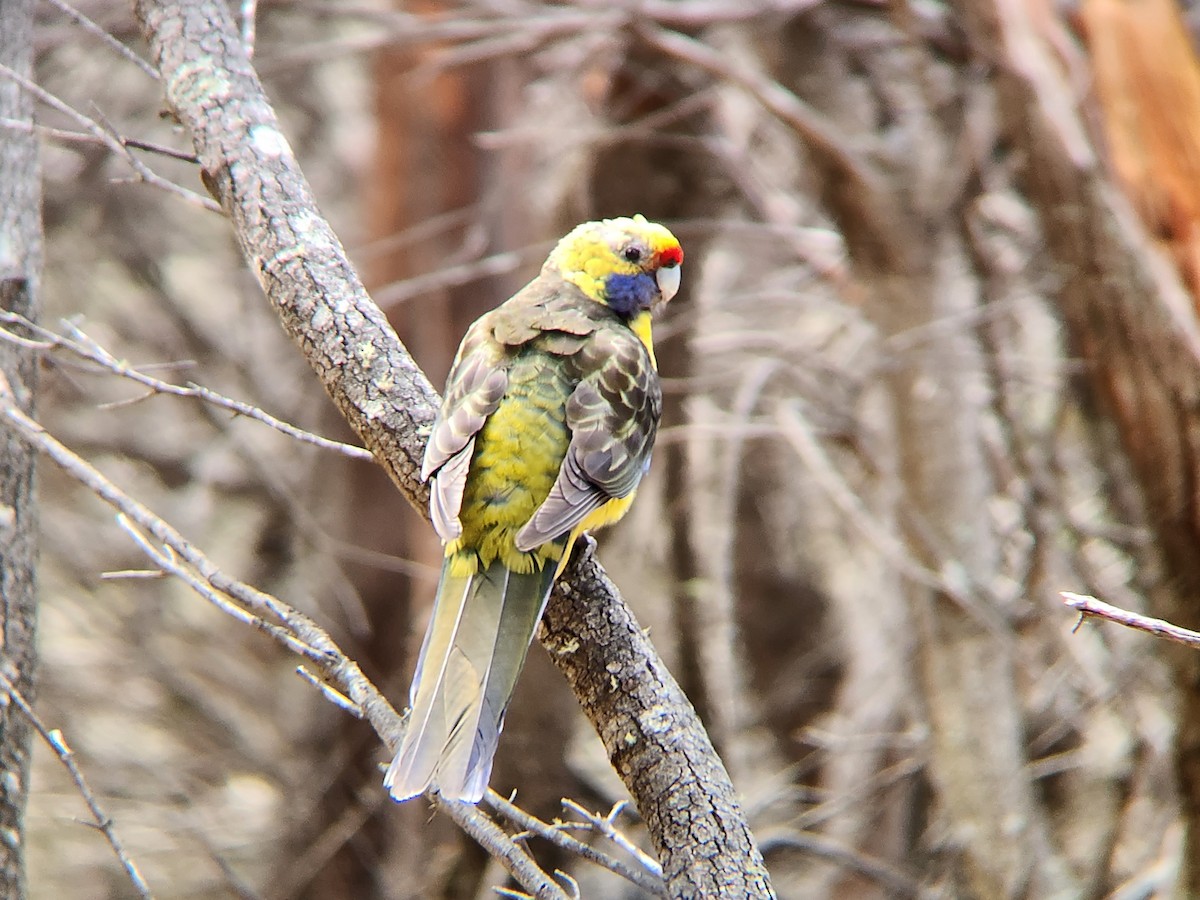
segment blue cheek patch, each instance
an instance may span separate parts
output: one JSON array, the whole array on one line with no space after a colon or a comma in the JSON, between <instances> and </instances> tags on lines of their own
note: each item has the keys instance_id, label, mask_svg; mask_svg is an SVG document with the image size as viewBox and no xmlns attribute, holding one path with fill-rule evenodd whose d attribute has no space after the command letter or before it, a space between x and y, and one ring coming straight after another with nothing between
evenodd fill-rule
<instances>
[{"instance_id":1,"label":"blue cheek patch","mask_svg":"<svg viewBox=\"0 0 1200 900\"><path fill-rule=\"evenodd\" d=\"M649 309L658 293L657 283L651 275L645 273L631 274L611 274L605 281L605 297L610 308L624 318L630 318L639 312Z\"/></svg>"}]
</instances>

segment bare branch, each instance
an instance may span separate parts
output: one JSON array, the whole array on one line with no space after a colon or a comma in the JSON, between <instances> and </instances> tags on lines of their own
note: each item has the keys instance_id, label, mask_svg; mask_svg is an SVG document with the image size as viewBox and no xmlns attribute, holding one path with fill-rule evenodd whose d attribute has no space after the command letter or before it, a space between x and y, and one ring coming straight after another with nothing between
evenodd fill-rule
<instances>
[{"instance_id":1,"label":"bare branch","mask_svg":"<svg viewBox=\"0 0 1200 900\"><path fill-rule=\"evenodd\" d=\"M250 404L230 398L195 383L181 386L145 374L123 360L118 359L76 326L68 326L73 336L69 338L33 324L20 315L0 310L0 323L19 325L42 338L39 342L32 342L5 329L0 329L0 340L20 343L40 349L61 348L90 361L115 374L150 388L152 392L201 400L212 405L261 422L297 440L339 453L350 458L373 462L374 456L366 449L320 436L283 421Z\"/></svg>"},{"instance_id":2,"label":"bare branch","mask_svg":"<svg viewBox=\"0 0 1200 900\"><path fill-rule=\"evenodd\" d=\"M257 23L257 10L258 4L257 0L241 0L240 10L241 22L241 36L248 59L253 57L256 43Z\"/></svg>"},{"instance_id":3,"label":"bare branch","mask_svg":"<svg viewBox=\"0 0 1200 900\"><path fill-rule=\"evenodd\" d=\"M510 838L500 827L473 804L438 799L437 808L448 815L463 830L500 862L513 877L535 897L541 900L569 900L569 895L531 859L524 849Z\"/></svg>"},{"instance_id":4,"label":"bare branch","mask_svg":"<svg viewBox=\"0 0 1200 900\"><path fill-rule=\"evenodd\" d=\"M289 649L316 663L363 712L366 718L390 746L399 730L399 717L390 704L364 676L356 663L348 659L324 630L303 614L276 598L227 575L176 530L60 442L18 408L6 381L0 378L0 419L31 445L55 462L63 471L120 512L118 522L155 564L183 580L223 611L273 637ZM158 547L128 523L135 523L163 547Z\"/></svg>"},{"instance_id":5,"label":"bare branch","mask_svg":"<svg viewBox=\"0 0 1200 900\"><path fill-rule=\"evenodd\" d=\"M183 187L157 174L131 153L122 139L100 123L76 110L68 104L7 66L0 64L0 76L6 77L43 103L75 121L106 145L115 154L127 162L139 180L180 197L189 203L214 212L220 212L220 206L211 199Z\"/></svg>"},{"instance_id":6,"label":"bare branch","mask_svg":"<svg viewBox=\"0 0 1200 900\"><path fill-rule=\"evenodd\" d=\"M94 134L74 131L21 121L6 117L0 117L0 127L45 136L66 144L84 144L111 147L111 142ZM195 155L141 139L117 136L123 147L141 150L192 164L198 163Z\"/></svg>"},{"instance_id":7,"label":"bare branch","mask_svg":"<svg viewBox=\"0 0 1200 900\"><path fill-rule=\"evenodd\" d=\"M150 899L153 895L133 859L125 849L116 831L113 819L102 809L75 761L73 752L59 729L49 729L8 678L0 673L0 688L6 695L6 701L15 704L66 769L89 810L96 828L103 834L140 897Z\"/></svg>"},{"instance_id":8,"label":"bare branch","mask_svg":"<svg viewBox=\"0 0 1200 900\"><path fill-rule=\"evenodd\" d=\"M63 0L48 0L49 3L63 13L77 25L96 37L110 49L133 64L148 76L157 81L159 77L157 70L93 20Z\"/></svg>"},{"instance_id":9,"label":"bare branch","mask_svg":"<svg viewBox=\"0 0 1200 900\"><path fill-rule=\"evenodd\" d=\"M241 248L277 313L338 406L412 504L425 516L429 490L419 479L419 466L438 397L376 305L369 300L336 235L322 216L251 65L226 4L217 0L138 0L136 8L173 113L191 132L207 185L227 211ZM540 636L605 742L610 757L635 798L659 853L671 896L710 894L773 896L769 878L730 779L694 711L610 581L588 553L578 553L551 598ZM697 842L697 832L711 835L711 841Z\"/></svg>"},{"instance_id":10,"label":"bare branch","mask_svg":"<svg viewBox=\"0 0 1200 900\"><path fill-rule=\"evenodd\" d=\"M330 702L344 710L356 718L363 719L363 712L359 706L302 666L298 666L296 670L298 675L322 693Z\"/></svg>"},{"instance_id":11,"label":"bare branch","mask_svg":"<svg viewBox=\"0 0 1200 900\"><path fill-rule=\"evenodd\" d=\"M315 662L326 663L326 657L314 648L298 640L285 629L247 611L232 603L184 566L179 563L178 558L169 546L159 548L138 531L123 512L117 515L117 523L143 552L166 574L174 575L219 609L239 621L271 636L290 650ZM94 470L90 473L86 471L90 466L81 459L72 460L70 468L64 467L68 474L82 474L94 478L100 474Z\"/></svg>"},{"instance_id":12,"label":"bare branch","mask_svg":"<svg viewBox=\"0 0 1200 900\"><path fill-rule=\"evenodd\" d=\"M306 616L274 597L228 577L174 529L58 441L16 407L6 381L0 375L0 418L27 442L53 460L63 471L118 510L117 523L162 571L174 575L226 614L271 636L288 649L316 663L344 692L329 687L300 667L300 674L320 689L329 701L358 717L368 719L388 747L393 746L400 727L400 717L352 661L345 657L329 636ZM569 897L493 822L472 806L441 801L437 804L504 865L509 872L536 897L557 900ZM136 525L150 533L161 546L148 539Z\"/></svg>"},{"instance_id":13,"label":"bare branch","mask_svg":"<svg viewBox=\"0 0 1200 900\"><path fill-rule=\"evenodd\" d=\"M546 823L502 797L490 789L486 796L486 802L497 812L514 825L530 836L541 838L571 853L605 868L655 896L667 897L666 888L661 877L661 867L621 836L623 840L617 844L632 854L641 863L641 868L635 868L596 849L590 845L566 833L567 823ZM564 806L578 807L572 801L564 800ZM519 839L524 835L518 834L513 839Z\"/></svg>"},{"instance_id":14,"label":"bare branch","mask_svg":"<svg viewBox=\"0 0 1200 900\"><path fill-rule=\"evenodd\" d=\"M626 806L624 801L615 804L605 816L590 812L575 801L564 797L561 801L564 807L573 811L584 819L588 828L602 835L636 859L644 869L654 875L661 877L662 871L657 862L649 857L616 827L615 822ZM563 823L568 826L572 823Z\"/></svg>"},{"instance_id":15,"label":"bare branch","mask_svg":"<svg viewBox=\"0 0 1200 900\"><path fill-rule=\"evenodd\" d=\"M1150 617L1111 605L1091 596L1064 591L1059 593L1067 606L1079 612L1080 618L1073 630L1077 630L1089 616L1104 619L1194 648L1200 649L1200 633L1173 624L1164 620Z\"/></svg>"}]
</instances>

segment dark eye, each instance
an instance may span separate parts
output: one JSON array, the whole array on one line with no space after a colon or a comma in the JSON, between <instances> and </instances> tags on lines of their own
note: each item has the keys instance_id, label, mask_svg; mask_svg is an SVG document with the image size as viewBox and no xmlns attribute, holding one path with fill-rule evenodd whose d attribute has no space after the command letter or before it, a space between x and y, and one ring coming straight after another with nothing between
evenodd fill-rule
<instances>
[{"instance_id":1,"label":"dark eye","mask_svg":"<svg viewBox=\"0 0 1200 900\"><path fill-rule=\"evenodd\" d=\"M622 253L623 258L627 261L633 263L637 263L641 261L642 257L642 253L641 249L635 246L629 246Z\"/></svg>"}]
</instances>

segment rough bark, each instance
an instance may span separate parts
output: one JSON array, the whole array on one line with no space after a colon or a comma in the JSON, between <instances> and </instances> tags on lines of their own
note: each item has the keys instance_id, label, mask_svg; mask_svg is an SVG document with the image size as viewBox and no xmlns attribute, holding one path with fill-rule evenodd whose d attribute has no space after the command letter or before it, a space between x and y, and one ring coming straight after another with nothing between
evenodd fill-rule
<instances>
[{"instance_id":1,"label":"rough bark","mask_svg":"<svg viewBox=\"0 0 1200 900\"><path fill-rule=\"evenodd\" d=\"M191 132L207 186L230 215L238 242L271 303L343 414L364 439L408 499L423 512L428 495L417 476L424 435L434 414L436 394L358 281L330 227L317 212L309 190L239 42L223 2L179 3L141 1L135 7L164 83L170 109ZM595 701L596 686L611 683L607 665L624 660L631 693L641 685L652 694L680 700L665 723L659 713L640 724L644 734L666 725L679 745L648 741L642 745L662 751L621 755L619 770L650 826L670 873L669 888L674 897L701 897L704 885L744 884L746 896L770 896L768 877L730 783L695 717L639 630L632 625L603 634L609 644L591 644L584 609L562 602L574 592L590 616L610 616L628 622L620 597L596 569L589 578L567 577L551 602L550 619L572 623L582 645L573 653L551 652L588 710L607 710ZM689 778L655 777L654 772L680 773L695 769L708 747L703 783ZM598 717L592 723L602 733L629 722ZM614 749L634 732L624 726ZM687 819L658 814L666 808ZM707 801L697 802L697 790L704 792ZM580 669L570 659L588 660Z\"/></svg>"},{"instance_id":2,"label":"rough bark","mask_svg":"<svg viewBox=\"0 0 1200 900\"><path fill-rule=\"evenodd\" d=\"M35 453L7 428L0 428L0 638L0 670L29 703L33 701L35 666L37 527ZM36 320L41 259L40 184L37 137L31 132L0 129L0 308ZM25 818L32 729L14 702L0 704L0 813L0 896L17 899L25 895ZM33 54L33 3L29 0L0 0L0 62L27 78L31 77ZM0 369L25 412L33 409L36 380L36 358L32 350L0 342ZM32 123L33 101L18 85L0 78L0 117Z\"/></svg>"},{"instance_id":3,"label":"rough bark","mask_svg":"<svg viewBox=\"0 0 1200 900\"><path fill-rule=\"evenodd\" d=\"M538 635L559 668L566 674L590 719L596 725L611 761L635 798L654 842L672 898L773 897L762 859L748 827L736 812L739 803L727 775L689 701L653 651L640 625L623 603L597 604L594 597L618 593L589 550L578 554L557 588Z\"/></svg>"}]
</instances>

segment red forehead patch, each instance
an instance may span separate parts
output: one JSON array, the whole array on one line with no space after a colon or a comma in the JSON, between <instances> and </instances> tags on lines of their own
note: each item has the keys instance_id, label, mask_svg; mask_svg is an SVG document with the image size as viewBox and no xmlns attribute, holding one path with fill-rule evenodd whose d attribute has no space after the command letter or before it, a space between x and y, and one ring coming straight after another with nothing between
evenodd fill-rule
<instances>
[{"instance_id":1,"label":"red forehead patch","mask_svg":"<svg viewBox=\"0 0 1200 900\"><path fill-rule=\"evenodd\" d=\"M658 255L660 264L668 266L681 264L683 260L683 250L677 245L663 249Z\"/></svg>"}]
</instances>

